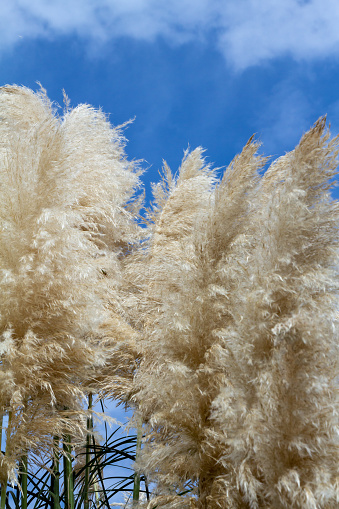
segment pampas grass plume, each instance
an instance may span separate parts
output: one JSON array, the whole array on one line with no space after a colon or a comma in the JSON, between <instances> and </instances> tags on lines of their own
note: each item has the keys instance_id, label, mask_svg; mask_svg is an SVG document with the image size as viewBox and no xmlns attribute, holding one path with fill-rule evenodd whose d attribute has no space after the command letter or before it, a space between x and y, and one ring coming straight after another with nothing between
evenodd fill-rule
<instances>
[{"instance_id":1,"label":"pampas grass plume","mask_svg":"<svg viewBox=\"0 0 339 509\"><path fill-rule=\"evenodd\" d=\"M149 242L144 297L145 301L143 359L135 379L136 415L145 422L145 444L136 466L156 483L155 498L147 507L196 507L200 509L235 508L309 509L337 507L338 501L338 346L337 312L338 294L338 203L330 199L329 190L337 173L338 138L331 139L325 128L325 119L321 119L303 137L295 150L274 162L261 177L260 172L267 160L257 154L259 146L252 138L226 170L219 185L194 151L184 162L177 180L167 178L169 193L158 193L163 203L153 215L153 229ZM194 161L189 180L183 177L186 161Z\"/></svg>"},{"instance_id":2,"label":"pampas grass plume","mask_svg":"<svg viewBox=\"0 0 339 509\"><path fill-rule=\"evenodd\" d=\"M67 110L61 118L43 90L36 93L24 87L7 86L0 89L0 159L0 305L1 363L0 406L3 414L11 412L11 424L7 431L6 455L1 457L0 474L2 483L8 478L12 479L18 457L30 451L40 455L50 449L54 435L70 434L75 441L83 441L86 430L83 403L88 391L97 392L104 375L100 372L109 363L113 375L121 366L121 356L114 359L114 351L123 337L126 344L133 336L123 316L120 292L123 278L120 260L122 253L138 239L139 231L131 206L140 183L137 165L128 161L124 153L124 140L120 129L111 126L102 112L86 105Z\"/></svg>"}]
</instances>

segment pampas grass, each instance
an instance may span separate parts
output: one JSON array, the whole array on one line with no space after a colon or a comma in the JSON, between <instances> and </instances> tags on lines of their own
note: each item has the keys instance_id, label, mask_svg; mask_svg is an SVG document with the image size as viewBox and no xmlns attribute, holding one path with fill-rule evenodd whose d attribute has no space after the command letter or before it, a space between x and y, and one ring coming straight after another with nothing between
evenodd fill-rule
<instances>
[{"instance_id":1,"label":"pampas grass","mask_svg":"<svg viewBox=\"0 0 339 509\"><path fill-rule=\"evenodd\" d=\"M145 227L139 226L141 199L138 163L126 160L122 128L112 128L103 113L83 104L71 110L67 99L61 116L42 90L36 93L23 87L7 86L0 89L0 356L0 403L2 417L7 418L5 451L0 456L1 507L5 507L6 483L21 484L23 508L31 495L39 506L86 508L109 506L114 495L128 488L131 507L179 509L335 509L339 504L338 475L339 444L338 433L338 240L339 204L329 195L337 174L339 139L330 137L325 118L320 118L294 149L265 168L268 160L258 153L260 146L252 137L218 179L218 171L207 165L201 148L186 152L177 175L165 163L160 183L153 185L154 202L144 215ZM138 436L117 442L108 437L102 446L94 438L92 398L94 394L134 409L129 426L138 429ZM119 458L135 460L135 472L108 489L104 471ZM43 467L40 481L32 480L33 461ZM146 476L153 488L150 498ZM58 481L63 472L63 489ZM17 506L20 499L11 492Z\"/></svg>"},{"instance_id":2,"label":"pampas grass","mask_svg":"<svg viewBox=\"0 0 339 509\"><path fill-rule=\"evenodd\" d=\"M119 342L123 340L127 350L132 335L123 315L119 290L122 284L122 271L119 259L126 249L136 241L140 230L131 211L131 203L139 184L138 172L135 164L127 161L123 149L123 138L120 130L111 127L102 113L85 105L66 111L60 119L43 90L35 94L27 88L6 86L0 90L1 123L0 252L0 324L2 365L0 391L0 405L3 413L11 412L12 418L6 441L6 454L0 458L0 475L2 486L9 480L15 482L18 459L29 452L41 457L53 447L53 436L70 436L73 445L86 441L86 421L83 403L88 392L99 391L98 378L105 378L101 371L109 363L112 375L132 377L119 353Z\"/></svg>"},{"instance_id":3,"label":"pampas grass","mask_svg":"<svg viewBox=\"0 0 339 509\"><path fill-rule=\"evenodd\" d=\"M185 161L177 179L167 178L169 193L161 192L162 208L156 203L147 262L149 268L144 291L144 338L142 342L143 359L135 378L137 414L147 425L145 444L137 464L156 484L156 498L146 507L248 508L335 508L338 503L338 383L337 281L338 275L338 203L332 201L329 192L337 172L338 138L331 140L325 128L325 119L321 119L303 137L295 150L274 162L261 178L259 170L267 160L257 155L258 144L251 139L227 169L220 183L214 186L196 152L190 155L195 169L184 188ZM191 493L179 497L187 488Z\"/></svg>"}]
</instances>

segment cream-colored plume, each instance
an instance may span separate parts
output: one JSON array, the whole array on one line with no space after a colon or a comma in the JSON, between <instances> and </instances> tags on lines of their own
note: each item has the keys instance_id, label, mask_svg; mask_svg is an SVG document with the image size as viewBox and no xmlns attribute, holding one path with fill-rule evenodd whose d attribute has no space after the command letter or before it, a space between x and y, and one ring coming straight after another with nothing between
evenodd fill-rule
<instances>
[{"instance_id":1,"label":"cream-colored plume","mask_svg":"<svg viewBox=\"0 0 339 509\"><path fill-rule=\"evenodd\" d=\"M11 416L7 431L6 456L1 457L0 472L1 482L7 478L13 479L17 458L29 451L41 453L52 444L53 436L67 432L80 442L85 430L85 420L82 414L84 398L88 391L98 391L105 380L105 369L109 363L111 377L122 379L120 393L125 395L132 372L127 370L126 357L133 368L132 352L135 334L125 320L120 290L124 283L120 258L138 238L140 230L130 209L130 203L140 183L136 165L126 160L121 130L110 126L103 113L86 105L81 105L59 117L43 91L36 93L23 87L7 86L0 89L0 331L1 338L0 411Z\"/></svg>"},{"instance_id":2,"label":"cream-colored plume","mask_svg":"<svg viewBox=\"0 0 339 509\"><path fill-rule=\"evenodd\" d=\"M303 138L295 150L274 162L261 178L258 171L267 161L255 154L259 146L251 140L227 169L220 184L214 188L212 179L195 162L196 176L189 180L180 179L173 183L159 215L154 216L153 232L149 241L145 295L143 358L135 379L136 419L145 421L146 439L137 467L156 483L158 496L146 507L217 509L221 508L264 509L333 509L338 506L338 413L338 337L336 320L338 304L338 232L339 206L329 196L330 181L337 173L338 138L330 141L322 118Z\"/></svg>"},{"instance_id":3,"label":"cream-colored plume","mask_svg":"<svg viewBox=\"0 0 339 509\"><path fill-rule=\"evenodd\" d=\"M226 484L231 505L258 508L335 509L339 502L338 478L339 442L338 438L339 410L338 374L339 370L337 313L338 309L338 237L339 203L331 200L329 190L337 173L339 138L330 139L323 117L304 135L296 148L270 166L260 184L253 213L249 219L248 234L251 244L246 257L238 265L232 297L233 324L224 332L224 349L220 353L220 365L224 365L226 380L212 406L211 419L220 429L218 440L225 442L221 463L233 471L234 479ZM243 253L242 249L236 255L239 260Z\"/></svg>"},{"instance_id":4,"label":"cream-colored plume","mask_svg":"<svg viewBox=\"0 0 339 509\"><path fill-rule=\"evenodd\" d=\"M215 451L211 457L211 451L205 435L210 404L217 394L220 383L209 357L211 348L220 341L212 335L220 320L220 310L213 307L215 299L212 294L218 294L216 266L226 245L230 244L241 228L241 220L236 225L231 223L231 218L245 216L250 203L240 198L250 192L257 179L257 170L263 162L254 156L257 146L250 141L239 158L230 165L219 190L215 192L215 173L204 165L200 148L185 157L177 180L167 177L169 191L161 194L157 185L156 190L160 210L153 217L154 222L152 235L149 243L148 280L145 292L145 336L143 342L143 359L135 380L137 393L134 398L137 403L141 417L146 424L148 442L144 447L139 463L139 468L157 481L158 498L153 502L163 504L167 500L172 500L170 507L191 507L198 489L207 491L207 483L217 481L224 469L218 464L220 450ZM194 490L188 497L172 497L176 487L178 491ZM207 231L211 238L206 242ZM204 491L200 499L207 497ZM228 192L228 199L223 195Z\"/></svg>"}]
</instances>

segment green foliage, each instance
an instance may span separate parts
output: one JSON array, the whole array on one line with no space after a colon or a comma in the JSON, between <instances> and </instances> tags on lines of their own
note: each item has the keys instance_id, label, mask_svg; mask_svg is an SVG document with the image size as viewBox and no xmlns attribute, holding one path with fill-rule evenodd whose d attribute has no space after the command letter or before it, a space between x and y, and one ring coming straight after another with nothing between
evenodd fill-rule
<instances>
[{"instance_id":1,"label":"green foliage","mask_svg":"<svg viewBox=\"0 0 339 509\"><path fill-rule=\"evenodd\" d=\"M79 509L83 507L85 495L84 472L89 471L88 483L89 491L89 507L95 509L108 508L112 502L116 501L118 496L122 494L129 494L132 499L134 484L134 472L131 464L135 461L135 454L137 443L137 435L125 436L117 436L122 428L118 427L110 435L106 437L104 443L100 444L92 437L91 443L84 448L78 455L73 455L74 463L78 460L82 461L82 456L89 452L91 459L78 470L73 468L71 472L71 481L70 485L74 484L74 491L70 494L63 481L58 498L54 489L53 478L53 469L55 465L53 461L48 465L27 472L27 498L25 503L24 494L10 485L7 488L6 507L24 508L26 503L30 509L56 508L56 504L60 502L60 507L66 507L68 498L70 505L74 503L74 508ZM141 485L146 487L140 491L146 493L149 499L148 487L145 486L145 476L140 476ZM122 475L110 475L111 467L119 467ZM60 452L58 456L58 462L63 465L62 458L63 454ZM63 469L60 473L60 479L64 477L65 473ZM69 454L69 448L66 447L65 456ZM131 465L126 467L126 459ZM66 461L66 469L70 468Z\"/></svg>"}]
</instances>

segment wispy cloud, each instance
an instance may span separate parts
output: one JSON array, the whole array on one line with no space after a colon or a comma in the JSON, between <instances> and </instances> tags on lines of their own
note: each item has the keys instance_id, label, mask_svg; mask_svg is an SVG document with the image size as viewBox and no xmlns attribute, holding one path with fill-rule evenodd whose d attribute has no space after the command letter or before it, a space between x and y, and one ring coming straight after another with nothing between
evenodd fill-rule
<instances>
[{"instance_id":1,"label":"wispy cloud","mask_svg":"<svg viewBox=\"0 0 339 509\"><path fill-rule=\"evenodd\" d=\"M338 30L339 14L339 4L334 0L312 0L308 1L292 0L277 1L273 3L269 0L246 0L242 2L235 2L233 7L225 7L223 29L218 42L219 47L226 57L236 68L241 69L274 58L288 55L297 60L307 60L339 55L339 34Z\"/></svg>"},{"instance_id":2,"label":"wispy cloud","mask_svg":"<svg viewBox=\"0 0 339 509\"><path fill-rule=\"evenodd\" d=\"M3 4L0 22L0 52L4 52L24 38L53 38L58 36L75 34L86 39L88 44L106 43L117 37L125 36L148 41L152 41L161 36L172 44L179 44L197 39L213 41L230 65L238 71L271 59L288 55L297 60L339 56L339 5L337 0L287 0L273 2L269 0L165 0L95 0L56 0L50 3L43 0L17 0Z\"/></svg>"}]
</instances>

